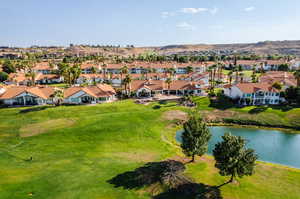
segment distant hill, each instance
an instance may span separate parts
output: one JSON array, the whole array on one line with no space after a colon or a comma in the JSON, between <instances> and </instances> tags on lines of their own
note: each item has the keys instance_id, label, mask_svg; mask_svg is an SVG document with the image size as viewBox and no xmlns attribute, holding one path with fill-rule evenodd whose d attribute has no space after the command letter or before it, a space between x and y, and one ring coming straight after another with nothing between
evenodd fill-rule
<instances>
[{"instance_id":1,"label":"distant hill","mask_svg":"<svg viewBox=\"0 0 300 199\"><path fill-rule=\"evenodd\" d=\"M207 44L185 45L171 45L160 47L155 49L156 52L163 54L184 53L188 54L189 53L194 54L198 52L209 51L223 52L226 53L226 52L230 53L235 52L250 53L261 54L259 55L274 54L293 55L300 56L300 40L295 41L267 41L255 43L227 44L219 44L211 45Z\"/></svg>"},{"instance_id":2,"label":"distant hill","mask_svg":"<svg viewBox=\"0 0 300 199\"><path fill-rule=\"evenodd\" d=\"M252 54L254 53L260 55L276 54L289 55L294 55L300 57L300 40L293 41L267 41L255 43L248 43L226 44L199 44L177 45L171 45L155 47L146 47L124 48L120 48L112 50L104 50L98 49L100 53L101 51L105 54L118 54L123 56L143 53L149 51L153 51L159 54L167 55L172 54L195 55L213 53L230 54L237 53Z\"/></svg>"},{"instance_id":3,"label":"distant hill","mask_svg":"<svg viewBox=\"0 0 300 199\"><path fill-rule=\"evenodd\" d=\"M122 56L126 56L135 54L136 55L150 51L165 55L175 54L188 55L210 55L215 53L225 55L232 55L233 53L246 54L253 54L264 55L273 54L290 55L294 55L300 57L300 40L288 41L267 41L255 43L248 43L226 44L202 44L172 45L152 47L97 47L77 45L65 48L59 47L54 48L46 47L42 50L38 48L29 48L25 49L30 51L34 50L40 52L46 49L50 52L61 52L65 51L72 54L81 54L85 55L90 54L118 55ZM8 48L2 48L0 52L17 52L25 50L23 49L16 50Z\"/></svg>"}]
</instances>

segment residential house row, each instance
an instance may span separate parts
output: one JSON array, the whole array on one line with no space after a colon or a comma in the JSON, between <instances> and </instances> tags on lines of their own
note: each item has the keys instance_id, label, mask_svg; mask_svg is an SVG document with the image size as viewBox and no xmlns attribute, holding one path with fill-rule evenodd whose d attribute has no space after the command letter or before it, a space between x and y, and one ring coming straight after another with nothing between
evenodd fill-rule
<instances>
[{"instance_id":1,"label":"residential house row","mask_svg":"<svg viewBox=\"0 0 300 199\"><path fill-rule=\"evenodd\" d=\"M34 86L36 87L18 86L8 86L0 88L0 102L6 105L13 106L20 106L39 105L54 104L55 98L54 93L56 88L52 87ZM98 84L93 86L81 87L77 86L64 89L64 96L63 103L70 104L93 104L113 101L117 98L115 97L116 93L115 91L110 85L104 84Z\"/></svg>"},{"instance_id":2,"label":"residential house row","mask_svg":"<svg viewBox=\"0 0 300 199\"><path fill-rule=\"evenodd\" d=\"M137 98L152 97L157 94L178 95L176 96L191 95L203 95L204 91L204 87L203 83L180 80L174 80L168 84L164 81L160 80L133 80L128 86L128 91L135 93ZM31 87L25 86L17 86L12 85L8 86L0 86L0 103L11 106L19 106L38 105L53 104L55 101L54 93L57 88L46 86L35 86ZM74 86L63 90L64 96L63 103L70 104L94 104L108 102L116 100L116 92L112 86L107 84L95 84L97 85L83 86Z\"/></svg>"}]
</instances>

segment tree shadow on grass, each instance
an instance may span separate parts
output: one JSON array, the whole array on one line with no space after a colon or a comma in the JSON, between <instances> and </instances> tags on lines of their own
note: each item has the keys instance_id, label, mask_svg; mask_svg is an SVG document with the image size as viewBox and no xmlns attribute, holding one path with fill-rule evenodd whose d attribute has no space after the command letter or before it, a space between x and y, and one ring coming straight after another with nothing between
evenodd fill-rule
<instances>
[{"instance_id":1,"label":"tree shadow on grass","mask_svg":"<svg viewBox=\"0 0 300 199\"><path fill-rule=\"evenodd\" d=\"M167 184L179 184L186 183L188 180L181 175L185 169L184 164L180 162L172 160L157 162L150 162L143 166L138 168L133 171L129 171L118 175L109 180L108 179L108 183L112 184L116 187L122 187L126 189L136 189L141 188L145 186L149 186L156 183Z\"/></svg>"},{"instance_id":2,"label":"tree shadow on grass","mask_svg":"<svg viewBox=\"0 0 300 199\"><path fill-rule=\"evenodd\" d=\"M24 113L35 112L45 110L49 108L54 108L54 106L41 106L37 107L33 107L25 109L20 110L19 113L26 114Z\"/></svg>"},{"instance_id":3,"label":"tree shadow on grass","mask_svg":"<svg viewBox=\"0 0 300 199\"><path fill-rule=\"evenodd\" d=\"M122 187L126 189L137 189L149 186L158 184L167 191L154 195L152 199L221 199L221 193L218 187L195 183L183 175L185 169L185 165L181 162L173 160L166 160L168 161L156 162L150 162L143 166L138 168L133 171L129 171L118 175L107 181L109 183L113 185L117 188Z\"/></svg>"},{"instance_id":4,"label":"tree shadow on grass","mask_svg":"<svg viewBox=\"0 0 300 199\"><path fill-rule=\"evenodd\" d=\"M209 107L215 108L219 110L226 110L231 108L235 108L237 107L236 102L235 102L231 99L223 95L218 96L213 98L210 98L210 102Z\"/></svg>"},{"instance_id":5,"label":"tree shadow on grass","mask_svg":"<svg viewBox=\"0 0 300 199\"><path fill-rule=\"evenodd\" d=\"M262 106L260 107L256 107L248 111L249 114L258 114L266 111L268 108L267 106Z\"/></svg>"},{"instance_id":6,"label":"tree shadow on grass","mask_svg":"<svg viewBox=\"0 0 300 199\"><path fill-rule=\"evenodd\" d=\"M189 184L184 184L177 187L171 189L166 192L164 192L153 197L153 199L222 199L221 193L219 188L218 187L201 184L195 183L187 183Z\"/></svg>"},{"instance_id":7,"label":"tree shadow on grass","mask_svg":"<svg viewBox=\"0 0 300 199\"><path fill-rule=\"evenodd\" d=\"M289 111L295 108L299 108L300 106L292 105L270 105L271 108L277 110L279 110L285 112Z\"/></svg>"}]
</instances>

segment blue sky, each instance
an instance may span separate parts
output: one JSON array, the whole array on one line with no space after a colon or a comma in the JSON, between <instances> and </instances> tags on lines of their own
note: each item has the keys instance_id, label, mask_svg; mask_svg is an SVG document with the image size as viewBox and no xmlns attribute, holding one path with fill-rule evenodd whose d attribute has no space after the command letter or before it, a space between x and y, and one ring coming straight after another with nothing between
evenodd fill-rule
<instances>
[{"instance_id":1,"label":"blue sky","mask_svg":"<svg viewBox=\"0 0 300 199\"><path fill-rule=\"evenodd\" d=\"M222 43L229 43L252 42L270 40L295 40L300 39L300 0L294 0L179 0L53 0L0 0L0 17L1 21L0 32L0 45L19 46L42 45L67 45L71 43L78 44L118 44L122 45L131 44L138 46L151 46L175 44Z\"/></svg>"}]
</instances>

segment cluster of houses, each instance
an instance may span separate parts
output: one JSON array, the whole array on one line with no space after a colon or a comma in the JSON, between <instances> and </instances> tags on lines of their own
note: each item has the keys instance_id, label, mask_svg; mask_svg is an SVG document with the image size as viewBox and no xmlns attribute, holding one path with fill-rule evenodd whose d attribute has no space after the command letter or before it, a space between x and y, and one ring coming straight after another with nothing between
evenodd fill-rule
<instances>
[{"instance_id":1,"label":"cluster of houses","mask_svg":"<svg viewBox=\"0 0 300 199\"><path fill-rule=\"evenodd\" d=\"M210 85L211 73L207 70L217 63L213 62L183 63L167 62L148 63L150 62L134 62L130 64L98 64L91 62L86 62L81 65L81 73L79 77L76 81L76 85L72 87L64 89L64 98L63 103L72 104L93 104L113 101L116 100L116 93L115 88L120 88L125 75L122 71L126 65L127 71L132 79L128 89L135 93L136 97L153 97L158 94L165 95L175 95L179 96L190 95L206 95L205 91ZM260 77L258 83L248 83L248 82L225 85L220 85L224 90L224 94L233 99L238 99L238 103L245 105L278 104L285 100L279 96L281 91L272 86L276 81L283 86L283 90L291 86L296 86L296 80L291 72L274 71L282 64L287 64L292 70L294 67L299 68L300 62L287 62L283 60L270 60L264 61L240 60L236 63L245 70L259 69L263 68L266 73ZM4 86L0 87L0 102L9 105L40 105L53 103L53 94L56 88L48 86L48 84L60 83L64 82L64 78L57 73L58 67L47 62L40 62L33 69L35 73L35 83L39 86L30 87L26 86L32 80L26 76L24 71L19 71L16 73L10 73L9 77ZM221 72L218 77L221 82L228 82L228 77ZM228 62L224 62L224 67L231 67L232 63ZM108 79L111 85L104 84ZM79 86L84 83L89 86ZM166 79L172 79L167 83Z\"/></svg>"},{"instance_id":2,"label":"cluster of houses","mask_svg":"<svg viewBox=\"0 0 300 199\"><path fill-rule=\"evenodd\" d=\"M0 87L0 100L3 104L13 106L43 105L48 104L54 104L54 97L55 99L54 93L57 88L45 86L36 86L32 87L22 86L8 86L4 87ZM84 87L76 86L64 89L63 92L63 103L68 104L93 104L114 101L116 93L114 89L110 85L104 84L99 84L97 85Z\"/></svg>"},{"instance_id":3,"label":"cluster of houses","mask_svg":"<svg viewBox=\"0 0 300 199\"><path fill-rule=\"evenodd\" d=\"M140 98L153 97L158 94L173 95L183 96L186 95L202 95L203 90L202 87L201 82L192 82L180 80L175 80L168 84L161 80L133 80L129 86L129 90L135 93L136 97ZM0 87L0 102L6 105L13 106L43 105L48 104L54 104L55 98L54 93L57 88L49 86L35 86L31 87L25 86L17 86L11 85L9 86L4 86ZM105 84L95 84L97 85L81 86L74 86L69 88L63 89L63 103L68 104L93 104L109 102L116 100L116 91L111 85Z\"/></svg>"}]
</instances>

